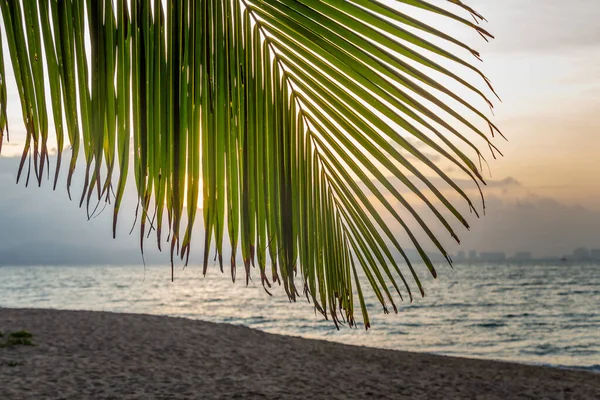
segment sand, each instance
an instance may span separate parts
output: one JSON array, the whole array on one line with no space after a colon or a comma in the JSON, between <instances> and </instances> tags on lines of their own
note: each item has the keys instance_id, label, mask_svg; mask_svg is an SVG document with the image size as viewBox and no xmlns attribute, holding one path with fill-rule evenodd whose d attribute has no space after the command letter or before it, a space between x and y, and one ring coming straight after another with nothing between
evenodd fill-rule
<instances>
[{"instance_id":1,"label":"sand","mask_svg":"<svg viewBox=\"0 0 600 400\"><path fill-rule=\"evenodd\" d=\"M36 309L0 309L0 332L25 329L33 334L34 346L20 345L0 348L0 399L247 399L402 399L600 399L600 374L586 372L368 348L271 334L239 326L157 316L83 311L63 311Z\"/></svg>"}]
</instances>

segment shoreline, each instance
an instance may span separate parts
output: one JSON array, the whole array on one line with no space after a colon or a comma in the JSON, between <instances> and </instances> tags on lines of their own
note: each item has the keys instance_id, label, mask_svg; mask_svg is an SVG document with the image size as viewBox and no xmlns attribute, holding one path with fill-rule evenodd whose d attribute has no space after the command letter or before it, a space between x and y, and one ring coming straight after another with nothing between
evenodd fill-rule
<instances>
[{"instance_id":1,"label":"shoreline","mask_svg":"<svg viewBox=\"0 0 600 400\"><path fill-rule=\"evenodd\" d=\"M583 370L519 364L500 361L454 357L348 345L321 340L271 334L241 326L207 322L176 317L91 311L74 311L43 309L14 309L0 308L0 331L6 333L24 329L33 334L33 346L20 345L0 348L0 398L12 399L31 398L172 398L177 399L210 398L292 398L315 399L324 398L357 399L369 397L394 399L404 397L429 399L460 398L484 398L589 399L600 398L600 374Z\"/></svg>"}]
</instances>

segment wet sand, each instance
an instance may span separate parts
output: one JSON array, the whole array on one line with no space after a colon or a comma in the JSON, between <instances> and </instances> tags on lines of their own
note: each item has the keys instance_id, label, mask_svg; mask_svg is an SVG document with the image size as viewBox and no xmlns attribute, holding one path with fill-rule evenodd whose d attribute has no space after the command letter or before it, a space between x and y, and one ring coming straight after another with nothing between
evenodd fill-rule
<instances>
[{"instance_id":1,"label":"wet sand","mask_svg":"<svg viewBox=\"0 0 600 400\"><path fill-rule=\"evenodd\" d=\"M24 329L33 334L33 346L21 345L0 347L0 399L255 399L403 399L600 399L600 374L578 371L369 348L270 334L240 326L157 316L83 311L62 311L38 309L0 309L0 331L5 333L0 342L7 340L7 333Z\"/></svg>"}]
</instances>

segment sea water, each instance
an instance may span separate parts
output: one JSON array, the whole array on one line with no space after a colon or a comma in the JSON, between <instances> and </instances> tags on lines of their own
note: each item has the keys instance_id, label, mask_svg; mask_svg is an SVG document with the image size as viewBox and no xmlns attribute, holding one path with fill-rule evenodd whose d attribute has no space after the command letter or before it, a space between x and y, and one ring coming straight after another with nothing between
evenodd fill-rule
<instances>
[{"instance_id":1,"label":"sea water","mask_svg":"<svg viewBox=\"0 0 600 400\"><path fill-rule=\"evenodd\" d=\"M256 283L245 284L243 268L238 269L238 280L233 285L230 277L213 267L204 278L200 266L177 267L173 283L169 266L80 266L0 267L0 307L96 310L164 315L243 325L269 332L373 347L583 369L600 372L600 264L558 264L554 265L519 264L455 265L454 271L446 266L439 266L440 276L436 281L427 277L419 266L427 296L412 301L398 302L398 314L385 314L372 292L366 292L366 300L370 313L372 327L367 332L361 324L357 330L342 326L338 331L331 321L325 321L302 296L295 304L289 302L283 288L274 288L270 297L262 288L258 274L254 273ZM361 320L360 311L356 300L356 319Z\"/></svg>"}]
</instances>

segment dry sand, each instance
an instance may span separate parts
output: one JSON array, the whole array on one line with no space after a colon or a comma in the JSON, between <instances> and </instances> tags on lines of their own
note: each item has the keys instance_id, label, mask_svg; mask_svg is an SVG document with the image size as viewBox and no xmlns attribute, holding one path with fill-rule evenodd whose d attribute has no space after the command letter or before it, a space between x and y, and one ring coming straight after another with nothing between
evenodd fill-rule
<instances>
[{"instance_id":1,"label":"dry sand","mask_svg":"<svg viewBox=\"0 0 600 400\"><path fill-rule=\"evenodd\" d=\"M270 334L243 327L167 317L82 311L62 311L35 309L0 309L0 330L4 332L25 329L32 333L35 346L17 346L0 348L0 399L213 399L257 398L262 399L358 399L369 398L392 399L600 399L600 374L576 371L367 348Z\"/></svg>"}]
</instances>

